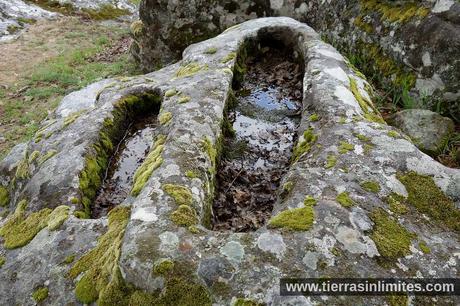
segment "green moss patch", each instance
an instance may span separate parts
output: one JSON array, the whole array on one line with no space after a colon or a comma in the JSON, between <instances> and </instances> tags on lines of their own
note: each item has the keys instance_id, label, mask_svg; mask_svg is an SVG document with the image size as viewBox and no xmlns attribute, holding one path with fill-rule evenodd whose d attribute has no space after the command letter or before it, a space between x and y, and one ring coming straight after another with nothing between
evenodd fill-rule
<instances>
[{"instance_id":1,"label":"green moss patch","mask_svg":"<svg viewBox=\"0 0 460 306\"><path fill-rule=\"evenodd\" d=\"M79 259L72 267L69 271L68 276L73 279L84 273L81 279L77 282L75 291L76 297L81 303L92 303L99 299L99 305L104 304L104 298L106 299L110 296L124 296L121 277L119 270L118 264L124 232L130 216L130 208L119 206L111 210L108 216L108 229L106 233L99 237L97 246Z\"/></svg>"},{"instance_id":2,"label":"green moss patch","mask_svg":"<svg viewBox=\"0 0 460 306\"><path fill-rule=\"evenodd\" d=\"M441 226L449 228L455 231L460 231L460 210L456 208L452 200L445 195L442 191L435 183L431 177L418 174L414 172L408 172L410 173L396 175L397 177L404 185L408 193L407 203L416 208L419 212L427 215Z\"/></svg>"},{"instance_id":3,"label":"green moss patch","mask_svg":"<svg viewBox=\"0 0 460 306\"><path fill-rule=\"evenodd\" d=\"M53 210L46 208L30 214L26 217L25 210L28 202L24 200L19 203L14 213L4 225L0 229L0 236L4 238L4 244L5 248L10 249L21 247L29 243L43 228L47 227L51 230L57 230L67 218L69 208L65 206L60 206Z\"/></svg>"},{"instance_id":4,"label":"green moss patch","mask_svg":"<svg viewBox=\"0 0 460 306\"><path fill-rule=\"evenodd\" d=\"M390 306L405 306L409 305L408 295L391 295L389 296L388 297L388 302Z\"/></svg>"},{"instance_id":5,"label":"green moss patch","mask_svg":"<svg viewBox=\"0 0 460 306\"><path fill-rule=\"evenodd\" d=\"M212 165L210 170L211 174L215 173L216 171L217 160L218 154L218 150L219 144L213 145L210 138L206 137L201 143L201 145L203 149L207 154L210 159Z\"/></svg>"},{"instance_id":6,"label":"green moss patch","mask_svg":"<svg viewBox=\"0 0 460 306\"><path fill-rule=\"evenodd\" d=\"M0 269L6 262L6 258L4 256L0 256Z\"/></svg>"},{"instance_id":7,"label":"green moss patch","mask_svg":"<svg viewBox=\"0 0 460 306\"><path fill-rule=\"evenodd\" d=\"M221 61L222 63L226 63L230 61L235 59L236 58L236 54L235 52L231 52L225 56Z\"/></svg>"},{"instance_id":8,"label":"green moss patch","mask_svg":"<svg viewBox=\"0 0 460 306\"><path fill-rule=\"evenodd\" d=\"M158 118L161 125L165 125L165 124L169 123L172 118L172 113L170 112L162 112L159 116Z\"/></svg>"},{"instance_id":9,"label":"green moss patch","mask_svg":"<svg viewBox=\"0 0 460 306\"><path fill-rule=\"evenodd\" d=\"M388 132L387 135L393 138L398 138L400 137L399 133L398 133L395 131L392 130Z\"/></svg>"},{"instance_id":10,"label":"green moss patch","mask_svg":"<svg viewBox=\"0 0 460 306\"><path fill-rule=\"evenodd\" d=\"M348 192L343 192L337 195L339 196L336 197L336 201L342 205L342 206L347 208L351 207L356 204L355 203L350 197Z\"/></svg>"},{"instance_id":11,"label":"green moss patch","mask_svg":"<svg viewBox=\"0 0 460 306\"><path fill-rule=\"evenodd\" d=\"M364 117L368 120L373 122L384 123L386 123L385 122L371 101L364 97L361 93L359 89L356 81L354 78L350 77L349 79L350 83L350 88L355 98L358 102L360 106L364 113Z\"/></svg>"},{"instance_id":12,"label":"green moss patch","mask_svg":"<svg viewBox=\"0 0 460 306\"><path fill-rule=\"evenodd\" d=\"M354 145L349 143L345 141L341 141L338 148L338 152L341 154L345 154L349 152L354 150Z\"/></svg>"},{"instance_id":13,"label":"green moss patch","mask_svg":"<svg viewBox=\"0 0 460 306\"><path fill-rule=\"evenodd\" d=\"M172 270L174 267L174 263L172 260L168 259L160 259L159 261L155 262L153 269L153 272L160 275L164 275L168 272Z\"/></svg>"},{"instance_id":14,"label":"green moss patch","mask_svg":"<svg viewBox=\"0 0 460 306\"><path fill-rule=\"evenodd\" d=\"M33 151L30 155L28 161L29 164L32 164L36 159L40 157L40 152L38 151Z\"/></svg>"},{"instance_id":15,"label":"green moss patch","mask_svg":"<svg viewBox=\"0 0 460 306\"><path fill-rule=\"evenodd\" d=\"M187 96L181 96L180 98L179 96L178 103L183 104L189 102L191 99L191 97Z\"/></svg>"},{"instance_id":16,"label":"green moss patch","mask_svg":"<svg viewBox=\"0 0 460 306\"><path fill-rule=\"evenodd\" d=\"M55 150L50 150L43 155L38 159L38 165L40 165L47 161L47 160L51 158L57 154L57 151Z\"/></svg>"},{"instance_id":17,"label":"green moss patch","mask_svg":"<svg viewBox=\"0 0 460 306\"><path fill-rule=\"evenodd\" d=\"M73 113L64 118L64 127L66 127L75 122L81 115L85 111L80 111Z\"/></svg>"},{"instance_id":18,"label":"green moss patch","mask_svg":"<svg viewBox=\"0 0 460 306\"><path fill-rule=\"evenodd\" d=\"M200 177L200 173L196 170L192 169L194 170L187 170L185 173L186 177L190 178L191 179L198 178Z\"/></svg>"},{"instance_id":19,"label":"green moss patch","mask_svg":"<svg viewBox=\"0 0 460 306\"><path fill-rule=\"evenodd\" d=\"M169 97L167 98L175 96L177 93L176 89L170 89L165 92L165 97Z\"/></svg>"},{"instance_id":20,"label":"green moss patch","mask_svg":"<svg viewBox=\"0 0 460 306\"><path fill-rule=\"evenodd\" d=\"M305 207L290 209L281 212L277 215L271 218L268 223L269 226L275 228L283 228L288 230L297 231L306 231L310 229L313 225L314 217L314 211L313 206L316 205L316 200L310 196L306 196L304 203Z\"/></svg>"},{"instance_id":21,"label":"green moss patch","mask_svg":"<svg viewBox=\"0 0 460 306\"><path fill-rule=\"evenodd\" d=\"M383 209L380 208L373 211L370 217L374 223L374 227L370 236L375 243L380 254L383 258L390 261L394 261L401 257L409 255L410 251L411 240L415 238L415 235L407 230L395 220L388 215Z\"/></svg>"},{"instance_id":22,"label":"green moss patch","mask_svg":"<svg viewBox=\"0 0 460 306\"><path fill-rule=\"evenodd\" d=\"M393 1L365 0L360 0L361 6L365 12L379 12L381 15L381 20L384 21L404 23L416 18L420 19L425 17L429 14L430 10L429 8L423 6L416 1L407 1L403 4L393 3Z\"/></svg>"},{"instance_id":23,"label":"green moss patch","mask_svg":"<svg viewBox=\"0 0 460 306\"><path fill-rule=\"evenodd\" d=\"M70 264L74 262L76 255L70 255L66 257L63 262L65 264Z\"/></svg>"},{"instance_id":24,"label":"green moss patch","mask_svg":"<svg viewBox=\"0 0 460 306\"><path fill-rule=\"evenodd\" d=\"M378 193L381 189L381 188L378 182L374 181L364 181L366 182L362 182L360 185L363 189L369 192Z\"/></svg>"},{"instance_id":25,"label":"green moss patch","mask_svg":"<svg viewBox=\"0 0 460 306\"><path fill-rule=\"evenodd\" d=\"M95 302L100 306L119 305L152 305L165 306L174 305L193 306L198 305L211 306L211 299L204 286L199 283L188 263L175 263L167 259L157 261L154 266L154 272L162 275L165 280L165 286L162 292L149 293L137 289L126 283L122 277L118 264L124 231L129 218L129 209L125 207L116 207L109 214L109 228L106 234L100 237L98 246L82 257L69 271L69 277L74 278L84 272L83 276L77 283L75 291L77 299L81 302L89 304Z\"/></svg>"},{"instance_id":26,"label":"green moss patch","mask_svg":"<svg viewBox=\"0 0 460 306\"><path fill-rule=\"evenodd\" d=\"M4 244L5 248L10 249L21 247L25 245L34 238L37 233L47 225L47 218L51 212L51 209L46 209L30 214L26 219L25 212L27 202L24 200L19 203L14 213L4 225L0 229L0 236L4 238Z\"/></svg>"},{"instance_id":27,"label":"green moss patch","mask_svg":"<svg viewBox=\"0 0 460 306\"><path fill-rule=\"evenodd\" d=\"M431 249L428 246L424 241L420 241L418 245L420 249L423 253L427 254L431 253Z\"/></svg>"},{"instance_id":28,"label":"green moss patch","mask_svg":"<svg viewBox=\"0 0 460 306\"><path fill-rule=\"evenodd\" d=\"M163 162L163 158L161 157L166 139L166 136L160 134L155 142L151 150L142 164L136 171L133 178L134 183L131 192L132 195L137 196L141 191L150 177L154 170L161 166Z\"/></svg>"},{"instance_id":29,"label":"green moss patch","mask_svg":"<svg viewBox=\"0 0 460 306\"><path fill-rule=\"evenodd\" d=\"M292 160L295 162L303 155L311 151L312 145L317 141L317 137L318 136L313 133L313 128L310 128L305 131L304 131L302 139L298 142L293 151L292 156Z\"/></svg>"},{"instance_id":30,"label":"green moss patch","mask_svg":"<svg viewBox=\"0 0 460 306\"><path fill-rule=\"evenodd\" d=\"M327 157L326 164L325 168L328 169L332 168L336 165L337 161L337 157L334 155L328 155Z\"/></svg>"},{"instance_id":31,"label":"green moss patch","mask_svg":"<svg viewBox=\"0 0 460 306\"><path fill-rule=\"evenodd\" d=\"M361 141L367 143L371 142L371 139L370 138L365 136L366 135L359 134L355 134L356 138L357 138Z\"/></svg>"},{"instance_id":32,"label":"green moss patch","mask_svg":"<svg viewBox=\"0 0 460 306\"><path fill-rule=\"evenodd\" d=\"M91 19L96 20L107 20L114 19L131 14L129 10L125 9L121 9L113 5L107 4L103 4L97 9L82 9L82 12L86 15Z\"/></svg>"},{"instance_id":33,"label":"green moss patch","mask_svg":"<svg viewBox=\"0 0 460 306\"><path fill-rule=\"evenodd\" d=\"M191 205L193 201L193 197L191 192L189 188L185 186L172 184L163 184L162 188L168 195L172 197L177 205Z\"/></svg>"},{"instance_id":34,"label":"green moss patch","mask_svg":"<svg viewBox=\"0 0 460 306\"><path fill-rule=\"evenodd\" d=\"M214 54L216 53L218 49L215 47L211 47L207 49L206 49L204 53L207 54Z\"/></svg>"},{"instance_id":35,"label":"green moss patch","mask_svg":"<svg viewBox=\"0 0 460 306\"><path fill-rule=\"evenodd\" d=\"M309 116L308 120L312 122L320 121L318 120L320 119L319 115L315 114L311 114L313 115Z\"/></svg>"},{"instance_id":36,"label":"green moss patch","mask_svg":"<svg viewBox=\"0 0 460 306\"><path fill-rule=\"evenodd\" d=\"M32 296L35 302L39 303L43 301L48 297L49 291L47 287L41 287L39 288L33 292Z\"/></svg>"},{"instance_id":37,"label":"green moss patch","mask_svg":"<svg viewBox=\"0 0 460 306\"><path fill-rule=\"evenodd\" d=\"M315 206L317 203L317 201L313 196L307 195L304 200L304 205L308 207L309 206Z\"/></svg>"},{"instance_id":38,"label":"green moss patch","mask_svg":"<svg viewBox=\"0 0 460 306\"><path fill-rule=\"evenodd\" d=\"M0 207L4 207L8 205L10 200L9 196L9 192L7 188L3 186L0 186Z\"/></svg>"},{"instance_id":39,"label":"green moss patch","mask_svg":"<svg viewBox=\"0 0 460 306\"><path fill-rule=\"evenodd\" d=\"M52 230L56 230L61 227L62 224L68 219L69 215L70 207L63 205L56 207L51 213L48 218L47 225L48 229L52 231Z\"/></svg>"},{"instance_id":40,"label":"green moss patch","mask_svg":"<svg viewBox=\"0 0 460 306\"><path fill-rule=\"evenodd\" d=\"M180 78L185 77L191 76L203 70L207 70L209 66L205 65L200 65L200 64L196 62L192 62L185 65L186 66L181 66L176 73L176 77Z\"/></svg>"},{"instance_id":41,"label":"green moss patch","mask_svg":"<svg viewBox=\"0 0 460 306\"><path fill-rule=\"evenodd\" d=\"M186 205L180 205L177 210L174 211L171 215L171 220L176 224L180 226L190 227L191 226L198 224L198 218L195 210L193 207Z\"/></svg>"},{"instance_id":42,"label":"green moss patch","mask_svg":"<svg viewBox=\"0 0 460 306\"><path fill-rule=\"evenodd\" d=\"M20 161L17 167L15 174L15 179L18 179L23 180L29 178L30 174L29 163L28 165L28 160L27 155L25 158Z\"/></svg>"},{"instance_id":43,"label":"green moss patch","mask_svg":"<svg viewBox=\"0 0 460 306\"><path fill-rule=\"evenodd\" d=\"M393 193L388 196L386 200L389 205L389 207L390 211L398 215L405 214L409 211L409 209L405 202L406 199L402 196L398 194L394 193Z\"/></svg>"},{"instance_id":44,"label":"green moss patch","mask_svg":"<svg viewBox=\"0 0 460 306\"><path fill-rule=\"evenodd\" d=\"M263 304L258 303L250 299L248 299L238 298L233 305L234 306L262 306Z\"/></svg>"}]
</instances>

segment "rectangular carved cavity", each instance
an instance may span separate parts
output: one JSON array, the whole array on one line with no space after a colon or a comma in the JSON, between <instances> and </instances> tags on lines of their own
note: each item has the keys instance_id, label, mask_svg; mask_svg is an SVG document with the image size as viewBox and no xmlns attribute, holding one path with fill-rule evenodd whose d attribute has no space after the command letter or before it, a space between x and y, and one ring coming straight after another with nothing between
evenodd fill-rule
<instances>
[{"instance_id":1,"label":"rectangular carved cavity","mask_svg":"<svg viewBox=\"0 0 460 306\"><path fill-rule=\"evenodd\" d=\"M81 203L84 211L78 212L81 217L86 217L98 218L107 214L110 209L123 202L130 193L133 183L133 177L135 172L144 160L155 140L158 114L161 102L158 94L150 93L142 93L144 94L127 96L116 102L112 114L114 119L105 119L98 142L93 145L86 157L86 165L80 176Z\"/></svg>"},{"instance_id":2,"label":"rectangular carved cavity","mask_svg":"<svg viewBox=\"0 0 460 306\"><path fill-rule=\"evenodd\" d=\"M304 70L303 59L295 49L295 38L287 33L280 32L274 33L259 33L257 39L246 41L238 55L233 84L234 97L229 100L225 114L223 148L216 177L216 189L213 207L213 230L232 230L238 232L251 231L263 226L271 214L281 179L287 170L290 163L293 147L297 137L296 133L300 120L302 105L302 89Z\"/></svg>"}]
</instances>

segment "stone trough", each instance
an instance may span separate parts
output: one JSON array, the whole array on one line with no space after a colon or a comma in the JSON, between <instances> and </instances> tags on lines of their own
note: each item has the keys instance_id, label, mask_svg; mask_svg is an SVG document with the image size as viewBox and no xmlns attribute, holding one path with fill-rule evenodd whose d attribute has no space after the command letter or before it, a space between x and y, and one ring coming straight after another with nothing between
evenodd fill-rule
<instances>
[{"instance_id":1,"label":"stone trough","mask_svg":"<svg viewBox=\"0 0 460 306\"><path fill-rule=\"evenodd\" d=\"M30 143L16 146L0 165L3 220L0 235L4 241L0 248L3 264L0 269L0 303L6 305L19 304L32 305L46 293L43 304L96 303L100 305L310 305L316 303L370 305L391 304L390 297L280 297L278 280L283 277L454 277L458 275L460 171L444 167L423 153L403 134L386 125L371 103L372 88L346 59L309 27L289 17L255 19L230 28L219 36L186 48L180 62L142 76L101 81L66 97ZM210 229L226 107L232 95L232 81L244 74L244 63L249 44L269 37L294 49L305 63L302 108L295 154L282 179L271 217L265 226L250 232L214 231ZM105 217L88 219L109 161L125 131L125 123L150 108L159 109L156 138L143 162L134 175L130 194ZM449 296L436 299L440 305L454 303Z\"/></svg>"}]
</instances>

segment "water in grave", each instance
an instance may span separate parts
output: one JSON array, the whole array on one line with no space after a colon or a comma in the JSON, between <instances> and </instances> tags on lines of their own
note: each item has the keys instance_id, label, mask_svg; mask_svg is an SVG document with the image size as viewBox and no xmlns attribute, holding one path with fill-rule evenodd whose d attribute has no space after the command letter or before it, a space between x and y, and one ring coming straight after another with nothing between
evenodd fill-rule
<instances>
[{"instance_id":1,"label":"water in grave","mask_svg":"<svg viewBox=\"0 0 460 306\"><path fill-rule=\"evenodd\" d=\"M238 232L251 231L263 226L271 214L281 179L287 170L295 141L297 140L296 132L300 121L302 94L303 66L294 56L293 51L280 44L272 43L259 48L254 57L249 57L246 62L247 70L242 83L233 85L237 103L228 111L227 120L232 124L234 132L225 131L223 152L217 173L217 186L216 195L213 205L213 230L230 230Z\"/></svg>"},{"instance_id":2,"label":"water in grave","mask_svg":"<svg viewBox=\"0 0 460 306\"><path fill-rule=\"evenodd\" d=\"M130 193L135 172L145 159L157 135L157 129L158 123L156 114L140 118L136 118L127 124L126 132L121 140L118 144L116 149L109 162L109 165L105 173L102 185L93 203L92 214L92 218L98 218L107 214L109 210L123 202Z\"/></svg>"}]
</instances>

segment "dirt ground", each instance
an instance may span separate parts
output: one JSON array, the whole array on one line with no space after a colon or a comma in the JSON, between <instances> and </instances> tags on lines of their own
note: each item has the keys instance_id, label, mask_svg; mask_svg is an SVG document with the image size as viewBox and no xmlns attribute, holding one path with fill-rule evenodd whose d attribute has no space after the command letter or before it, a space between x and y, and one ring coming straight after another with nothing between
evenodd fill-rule
<instances>
[{"instance_id":1,"label":"dirt ground","mask_svg":"<svg viewBox=\"0 0 460 306\"><path fill-rule=\"evenodd\" d=\"M39 124L58 104L60 100L64 95L99 79L121 75L130 75L138 73L133 62L129 59L128 52L130 41L128 32L129 23L121 21L94 21L77 17L66 16L55 20L41 20L32 25L16 40L0 44L0 159L4 157L15 144L30 139L38 128Z\"/></svg>"}]
</instances>

